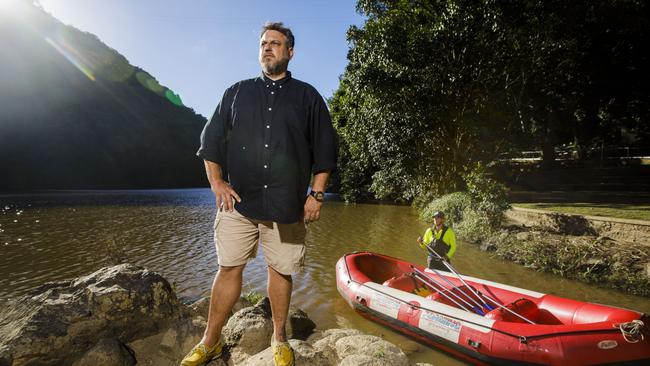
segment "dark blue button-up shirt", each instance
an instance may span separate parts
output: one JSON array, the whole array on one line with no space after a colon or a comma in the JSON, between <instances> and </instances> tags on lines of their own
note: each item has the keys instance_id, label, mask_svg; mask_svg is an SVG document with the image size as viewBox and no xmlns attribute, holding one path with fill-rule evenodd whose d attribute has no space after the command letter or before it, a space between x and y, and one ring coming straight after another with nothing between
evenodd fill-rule
<instances>
[{"instance_id":1,"label":"dark blue button-up shirt","mask_svg":"<svg viewBox=\"0 0 650 366\"><path fill-rule=\"evenodd\" d=\"M293 78L289 72L285 78L274 81L264 76L241 81L228 88L212 117L205 126L201 136L201 146L197 153L200 158L220 164L223 176L243 200L235 208L243 215L252 219L276 221L282 223L293 223L302 219L304 204L312 173L335 169L337 153L336 135L324 100L311 85Z\"/></svg>"}]
</instances>

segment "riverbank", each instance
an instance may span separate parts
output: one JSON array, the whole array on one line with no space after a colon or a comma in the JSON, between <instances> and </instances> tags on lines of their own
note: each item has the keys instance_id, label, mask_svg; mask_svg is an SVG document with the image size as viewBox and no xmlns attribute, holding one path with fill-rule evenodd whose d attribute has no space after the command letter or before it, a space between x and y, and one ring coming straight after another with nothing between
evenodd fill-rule
<instances>
[{"instance_id":1,"label":"riverbank","mask_svg":"<svg viewBox=\"0 0 650 366\"><path fill-rule=\"evenodd\" d=\"M564 277L598 285L598 286L623 290L635 295L650 297L650 223L638 220L627 220L566 214L532 209L515 208L506 212L507 223L495 234L476 243L484 250L492 252L499 258L516 262L532 269L553 273Z\"/></svg>"},{"instance_id":2,"label":"riverbank","mask_svg":"<svg viewBox=\"0 0 650 366\"><path fill-rule=\"evenodd\" d=\"M0 365L18 366L31 364L88 366L107 365L178 365L184 354L201 338L207 315L209 298L202 298L191 304L182 303L167 280L155 272L129 264L103 268L89 275L66 281L50 282L31 290L28 294L10 302L0 310ZM296 354L296 364L309 365L428 365L411 363L403 350L379 337L365 334L355 329L319 329L301 309L291 308L287 331ZM272 328L270 305L266 297L253 306L246 298L240 298L223 331L224 351L222 358L212 361L209 365L245 365L252 366L273 364L270 343Z\"/></svg>"}]
</instances>

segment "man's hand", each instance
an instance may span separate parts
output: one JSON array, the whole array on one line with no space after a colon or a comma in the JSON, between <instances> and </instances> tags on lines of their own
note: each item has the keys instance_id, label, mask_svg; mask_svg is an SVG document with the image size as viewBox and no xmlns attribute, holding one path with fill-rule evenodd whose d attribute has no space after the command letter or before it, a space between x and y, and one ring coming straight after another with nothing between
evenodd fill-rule
<instances>
[{"instance_id":1,"label":"man's hand","mask_svg":"<svg viewBox=\"0 0 650 366\"><path fill-rule=\"evenodd\" d=\"M303 218L304 222L308 224L315 221L319 220L320 214L320 210L322 206L322 202L318 202L314 197L308 196L304 206L304 216Z\"/></svg>"},{"instance_id":2,"label":"man's hand","mask_svg":"<svg viewBox=\"0 0 650 366\"><path fill-rule=\"evenodd\" d=\"M217 208L220 210L224 210L227 212L232 212L234 205L234 201L241 202L241 199L232 187L228 183L221 179L217 179L211 186L211 190L215 195Z\"/></svg>"}]
</instances>

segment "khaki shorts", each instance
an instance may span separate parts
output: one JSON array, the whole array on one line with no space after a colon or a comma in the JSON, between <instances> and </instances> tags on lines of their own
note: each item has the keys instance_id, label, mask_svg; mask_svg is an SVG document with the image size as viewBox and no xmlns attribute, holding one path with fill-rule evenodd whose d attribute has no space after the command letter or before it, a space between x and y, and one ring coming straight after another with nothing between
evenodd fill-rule
<instances>
[{"instance_id":1,"label":"khaki shorts","mask_svg":"<svg viewBox=\"0 0 650 366\"><path fill-rule=\"evenodd\" d=\"M229 267L242 265L255 258L257 253L258 243L261 244L267 265L283 275L289 275L301 271L304 265L306 228L304 222L299 222L292 224L280 224L276 222L255 220L247 218L235 210L231 212L218 211L214 225L214 236L219 266Z\"/></svg>"}]
</instances>

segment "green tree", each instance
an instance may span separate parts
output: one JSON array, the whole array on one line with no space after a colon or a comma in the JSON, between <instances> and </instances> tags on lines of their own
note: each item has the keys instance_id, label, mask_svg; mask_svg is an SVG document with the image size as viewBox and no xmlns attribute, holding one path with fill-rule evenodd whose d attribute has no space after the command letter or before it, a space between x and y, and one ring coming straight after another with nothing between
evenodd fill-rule
<instances>
[{"instance_id":1,"label":"green tree","mask_svg":"<svg viewBox=\"0 0 650 366\"><path fill-rule=\"evenodd\" d=\"M341 189L347 199L370 197L424 202L442 194L467 188L463 176L478 162L488 163L505 151L540 148L546 164L551 165L555 159L555 146L573 142L584 155L596 144L618 144L626 137L639 145L648 140L648 129L642 122L648 118L650 74L648 55L648 7L645 2L624 0L593 1L491 0L405 0L395 1L359 0L356 8L368 18L362 28L352 26L347 34L351 45L348 56L349 62L341 79L341 86L330 101L336 127L341 136Z\"/></svg>"},{"instance_id":2,"label":"green tree","mask_svg":"<svg viewBox=\"0 0 650 366\"><path fill-rule=\"evenodd\" d=\"M360 1L357 9L368 17L363 28L352 27L347 34L352 46L348 57L350 61L342 78L340 89L330 101L336 126L342 138L342 191L355 196L346 183L362 182L375 198L409 200L419 196L430 197L462 188L464 184L462 177L467 167L475 161L494 157L506 146L507 113L491 99L502 97L504 74L496 73L490 40L495 35L493 20L496 16L492 7L465 7L457 1L434 1L424 2L398 1L394 2ZM508 105L507 100L501 100L500 105ZM467 65L480 65L473 68Z\"/></svg>"}]
</instances>

